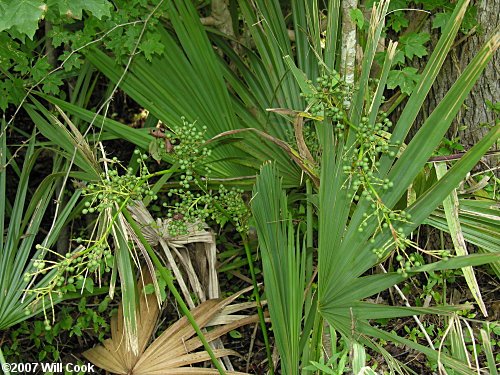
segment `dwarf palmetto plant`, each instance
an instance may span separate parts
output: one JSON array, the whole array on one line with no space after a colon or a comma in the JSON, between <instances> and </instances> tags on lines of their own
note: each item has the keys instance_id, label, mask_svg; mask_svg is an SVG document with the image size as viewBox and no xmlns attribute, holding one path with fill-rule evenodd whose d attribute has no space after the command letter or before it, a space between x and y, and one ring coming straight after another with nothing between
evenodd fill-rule
<instances>
[{"instance_id":1,"label":"dwarf palmetto plant","mask_svg":"<svg viewBox=\"0 0 500 375\"><path fill-rule=\"evenodd\" d=\"M48 273L41 274L35 266L36 260L43 256L43 249L34 247L38 243L45 247L49 247L55 244L63 227L72 216L80 195L77 191L69 200L64 207L52 214L49 209L53 200L61 198L56 192L57 185L66 178L65 170L66 160L54 153L52 167L49 174L43 177L34 190L31 184L33 170L39 161L43 148L38 145L34 132L22 149L12 154L7 146L7 134L4 120L0 132L0 291L0 330L4 330L24 320L48 310L45 315L46 326L50 329L51 314L50 310L62 297L55 294L52 299L37 299L38 294L27 292L29 290L46 290L55 276L55 269L50 269L51 260L47 262ZM48 218L52 218L50 229L45 235L40 229L43 223ZM21 164L19 155L23 155L24 159ZM18 181L17 188L11 182ZM26 277L27 273L36 277ZM0 351L0 360L3 360Z\"/></svg>"},{"instance_id":2,"label":"dwarf palmetto plant","mask_svg":"<svg viewBox=\"0 0 500 375\"><path fill-rule=\"evenodd\" d=\"M81 181L96 183L100 178L102 171L95 152L91 148L89 144L70 120L61 112L70 130L68 130L65 125L39 103L35 101L35 105L26 105L26 110L42 134L60 147L60 154L73 162L68 166L69 176L77 178ZM136 295L134 271L132 265L132 261L126 239L127 231L124 227L123 217L113 210L114 206L97 216L95 227L95 234L90 240L89 245L83 252L75 251L79 258L101 248L98 246L106 243L107 235L112 231L118 248L124 250L115 252L112 265L114 278L112 276L110 293L113 297L116 281L116 273L120 274L121 289L123 299L129 301L124 313L127 320L134 323L135 305ZM88 270L83 267L67 277L83 277L83 291L91 282L92 274L97 274L100 270L94 273L92 269ZM127 326L129 330L129 344L133 346L134 341L132 337L136 329L135 323ZM82 212L85 208L85 202L91 200L87 197L80 205L78 212ZM44 249L50 249L50 244L42 244ZM84 189L78 189L78 198ZM81 170L73 171L75 165ZM91 266L91 260L85 264ZM38 106L40 113L35 110Z\"/></svg>"},{"instance_id":3,"label":"dwarf palmetto plant","mask_svg":"<svg viewBox=\"0 0 500 375\"><path fill-rule=\"evenodd\" d=\"M127 206L133 204L133 199L145 199L145 195L152 196L148 181L151 177L168 175L172 170L164 170L157 173L150 174L144 164L145 155L136 150L134 154L139 170L140 176L136 177L131 166L121 176L115 168L119 161L107 158L102 145L100 149L104 163L104 169L100 164L95 152L89 143L63 111L56 107L67 126L40 104L37 100L33 98L34 105L26 104L25 108L43 135L60 146L61 152L67 160L74 161L74 165L68 166L68 175L73 176L85 182L86 186L79 189L75 199L83 193L85 197L77 212L85 214L96 212L96 217L93 232L87 241L86 246L82 246L67 256L78 264L71 267L69 278L78 277L83 289L93 291L93 278L97 279L105 272L111 272L109 293L113 298L119 274L119 282L122 300L122 311L125 345L129 351L137 354L139 350L138 323L136 314L139 297L135 281L135 265L139 263L138 254L140 250L150 270L156 266L199 338L220 373L224 372L172 281L168 272L144 237L141 230L128 211ZM67 267L65 258L56 267ZM159 299L159 291L156 279L154 279L155 290ZM41 248L50 251L50 244L42 244ZM114 250L112 256L108 241L113 244ZM40 268L45 270L46 262L41 262ZM70 171L75 165L82 170ZM50 290L45 295L50 299L52 295ZM74 283L68 281L67 289Z\"/></svg>"},{"instance_id":4,"label":"dwarf palmetto plant","mask_svg":"<svg viewBox=\"0 0 500 375\"><path fill-rule=\"evenodd\" d=\"M337 72L342 68L338 60L340 0L327 1L325 31L318 11L323 2L291 0L294 39L291 43L279 1L257 0L239 0L238 4L253 44L241 45L238 52L218 33L206 32L191 2L172 0L166 4L169 23L167 28L158 30L166 53L150 62L137 56L120 87L166 125L177 124L182 115L200 126L208 126L208 135L235 134L235 130L256 129L278 141L281 149L263 141L253 132L247 131L214 149L210 165L214 177L230 177L254 174L263 160L273 159L285 186L298 186L302 180L300 169L304 170L319 187L318 198L310 195L319 209L318 290L303 307L296 291L287 291L290 285L302 285L302 273L293 276L292 272L306 265L305 280L309 281L311 270L310 251L303 265L303 243L283 221L289 220L283 209L275 209L273 218L264 210L273 207L272 202L261 202L268 193L281 200L280 188L274 185L277 173L265 167L254 200L256 217L261 218L262 256L279 257L277 247L291 250L281 256L297 259L268 261L264 272L267 288L277 287L275 303L284 306L270 306L271 314L282 311L287 317L274 317L279 353L288 357L282 365L286 373L298 373L300 358L307 365L308 358L317 359L317 346L307 346L310 328L321 328L321 316L346 337L376 346L366 335L402 342L431 356L436 352L370 326L366 319L417 314L436 311L431 309L396 308L365 303L361 300L401 281L413 272L467 266L492 261L496 255L466 257L420 266L408 259L399 273L359 277L396 248L403 262L410 232L428 217L499 135L498 125L444 176L407 209L399 203L406 190L438 144L478 76L498 46L498 34L492 36L403 152L398 152L424 101L454 40L469 0L460 0L414 91L394 127L379 112L388 74L395 51L395 44L391 44L373 95L368 91L370 72L387 7L386 0L380 4L373 15L363 56L362 67L353 86L345 85ZM145 150L152 139L146 131L132 129L99 116L93 125L102 127L104 135L121 136ZM88 50L87 57L98 69L115 82L122 76L123 68L101 50ZM315 158L301 139L301 126L315 127L322 158ZM45 98L87 122L94 121L94 113L57 99ZM443 355L441 360L459 371L471 373L464 364ZM322 85L321 90L338 89L343 96L319 92L306 77ZM392 130L390 139L367 133L377 128ZM271 233L272 222L281 223L282 229ZM294 125L279 114L295 115ZM225 60L213 50L213 42L225 55ZM290 275L293 279L279 282L279 274ZM313 312L302 322L302 309ZM322 335L315 334L311 342L318 344ZM291 323L283 331L279 328L284 321ZM312 247L312 238L308 236L305 246ZM288 332L303 332L300 339ZM299 166L290 163L290 153ZM298 151L290 151L296 142ZM275 239L267 241L265 235Z\"/></svg>"},{"instance_id":5,"label":"dwarf palmetto plant","mask_svg":"<svg viewBox=\"0 0 500 375\"><path fill-rule=\"evenodd\" d=\"M467 266L498 260L499 254L458 257L424 265L419 264L408 252L413 246L407 237L446 197L500 135L500 127L496 126L438 181L408 207L399 203L406 190L438 144L478 76L500 43L498 34L493 35L403 151L398 150L413 122L452 44L468 2L460 1L416 87L392 131L388 149L376 141L378 129L383 128L384 118L378 111L393 53L391 46L373 97L367 91L369 74L388 2L382 1L374 10L358 82L353 96L330 104L324 99L326 90L314 98L322 104L321 121L315 119L323 154L319 163L318 224L318 276L317 299L302 325L300 317L304 308L302 299L298 305L289 294L300 295L306 287L298 277L306 266L300 260L299 244L295 244L285 202L286 198L281 188L277 171L272 165L265 165L254 189L252 208L256 219L263 259L266 292L275 298L269 298L269 306L278 348L282 357L284 374L299 373L298 363L306 364L312 350L306 347L311 327L321 327L321 324L307 323L323 317L336 330L353 342L360 342L384 352L370 337L399 342L418 350L461 373L473 373L466 363L372 326L367 319L388 318L425 313L448 313L453 307L428 308L395 307L363 302L367 298L378 293L418 272ZM363 276L365 272L392 253L396 253L402 268L396 272ZM315 95L311 85L300 72L294 72L304 94ZM334 72L334 66L324 54L322 61ZM338 77L323 78L337 85ZM302 331L302 338L290 333ZM289 291L289 285L300 290Z\"/></svg>"},{"instance_id":6,"label":"dwarf palmetto plant","mask_svg":"<svg viewBox=\"0 0 500 375\"><path fill-rule=\"evenodd\" d=\"M216 34L208 34L201 24L196 10L190 2L176 0L166 3L170 24L168 28L160 27L157 31L167 52L150 62L137 56L122 82L120 88L158 119L168 126L178 126L183 115L189 122L194 122L200 127L207 126L207 136L212 137L224 132L239 129L254 128L286 141L292 141L293 137L286 119L265 109L279 107L300 108L304 100L296 95L300 88L292 76L285 74L288 69L281 56L294 54L290 41L282 41L283 46L271 43L272 50L267 51L266 56L261 57L254 51L243 46L241 55L236 54L225 40ZM262 161L271 158L277 161L289 185L300 184L300 169L289 162L289 156L269 143L263 142L257 135L247 132L242 134L248 142L241 142L241 138L235 138L216 147L208 163L212 177L231 177L255 175ZM117 135L146 150L151 139L147 132L129 128L109 119L97 117L94 126L102 126L104 134ZM87 57L98 69L112 80L118 80L124 69L116 64L114 60L98 49L87 50ZM66 111L88 122L93 121L94 113L54 98L45 97ZM236 72L213 50L213 42L217 44L228 56L235 65ZM241 5L249 17L252 9L250 2L242 1ZM266 53L266 40L257 45L259 54ZM303 47L307 49L307 40L302 40Z\"/></svg>"}]
</instances>

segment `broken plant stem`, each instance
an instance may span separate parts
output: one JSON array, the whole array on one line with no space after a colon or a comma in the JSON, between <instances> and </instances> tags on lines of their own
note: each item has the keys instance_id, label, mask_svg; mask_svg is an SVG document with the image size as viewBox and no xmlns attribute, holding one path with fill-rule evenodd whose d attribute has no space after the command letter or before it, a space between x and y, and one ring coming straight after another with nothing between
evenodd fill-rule
<instances>
[{"instance_id":1,"label":"broken plant stem","mask_svg":"<svg viewBox=\"0 0 500 375\"><path fill-rule=\"evenodd\" d=\"M161 263L155 252L151 247L142 233L141 230L125 207L122 212L127 221L147 251L153 262L157 268L180 307L183 313L191 324L215 366L221 375L226 375L224 370L216 357L194 318L193 317L188 308L177 289L173 283L171 278L168 274L165 267Z\"/></svg>"}]
</instances>

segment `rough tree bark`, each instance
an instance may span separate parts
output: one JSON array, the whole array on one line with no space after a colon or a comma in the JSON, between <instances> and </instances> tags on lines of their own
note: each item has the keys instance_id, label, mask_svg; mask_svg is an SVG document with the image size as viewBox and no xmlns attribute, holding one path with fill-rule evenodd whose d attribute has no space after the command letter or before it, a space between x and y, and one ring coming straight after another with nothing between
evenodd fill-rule
<instances>
[{"instance_id":1,"label":"rough tree bark","mask_svg":"<svg viewBox=\"0 0 500 375\"><path fill-rule=\"evenodd\" d=\"M479 79L465 103L466 109L462 111L462 124L469 128L463 131L458 132L465 146L469 146L473 145L486 134L487 130L485 127L480 127L481 123L492 122L494 119L494 115L491 111L487 111L485 101L488 100L494 102L500 100L500 53L497 51ZM484 43L487 37L498 27L500 19L500 1L493 1L482 0L476 1L478 9L478 18L479 24L484 31L481 35L477 33L473 35L465 42L458 55L459 69L462 69L475 55Z\"/></svg>"},{"instance_id":2,"label":"rough tree bark","mask_svg":"<svg viewBox=\"0 0 500 375\"><path fill-rule=\"evenodd\" d=\"M429 114L443 98L452 85L474 57L487 39L498 26L500 19L500 1L476 0L471 3L477 7L479 24L475 31L457 41L457 46L453 48L444 64L436 82L433 86L424 105L424 112L416 121L417 126L422 123L423 118ZM480 124L485 123L493 123L495 114L487 110L486 100L493 102L500 101L500 53L497 51L473 88L448 133L448 138L460 136L460 141L466 149L470 149L473 145L487 133L488 129ZM437 33L430 30L429 22L424 31L430 32L432 36L431 43L435 43L438 37ZM499 159L489 158L489 165L497 163Z\"/></svg>"},{"instance_id":3,"label":"rough tree bark","mask_svg":"<svg viewBox=\"0 0 500 375\"><path fill-rule=\"evenodd\" d=\"M341 60L341 74L344 78L347 84L353 84L354 80L355 63L356 55L356 25L352 20L350 14L351 10L358 8L358 0L345 0L341 2L342 20L342 37Z\"/></svg>"}]
</instances>

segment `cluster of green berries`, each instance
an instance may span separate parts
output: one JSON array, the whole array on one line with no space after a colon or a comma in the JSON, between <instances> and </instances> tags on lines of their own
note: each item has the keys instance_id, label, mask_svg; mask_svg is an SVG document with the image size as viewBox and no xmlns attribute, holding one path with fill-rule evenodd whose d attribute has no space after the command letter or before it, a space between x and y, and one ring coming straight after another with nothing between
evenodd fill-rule
<instances>
[{"instance_id":1,"label":"cluster of green berries","mask_svg":"<svg viewBox=\"0 0 500 375\"><path fill-rule=\"evenodd\" d=\"M56 272L46 287L33 291L29 291L29 294L37 293L38 297L34 300L35 304L49 294L54 293L62 295L69 291L74 291L80 288L85 278L88 277L88 273L97 273L110 272L113 261L113 255L107 244L99 242L85 250L80 246L77 250L62 255L45 248L40 245L36 246L37 250L43 250L51 252L60 258L56 261L39 259L34 260L33 265L33 271L24 273L24 282L27 283L39 274L45 274L49 271L55 270ZM29 307L24 310L27 316L31 313ZM83 242L82 238L77 238L75 242L79 243ZM50 327L50 320L46 327Z\"/></svg>"},{"instance_id":2,"label":"cluster of green berries","mask_svg":"<svg viewBox=\"0 0 500 375\"><path fill-rule=\"evenodd\" d=\"M354 201L358 201L363 198L375 204L379 201L378 197L380 192L389 190L394 186L393 182L386 178L383 179L377 176L378 167L380 166L379 162L372 159L366 154L363 156L357 157L353 157L354 160L350 161L349 164L343 166L344 173L348 176L346 182L350 190L348 197Z\"/></svg>"},{"instance_id":3,"label":"cluster of green berries","mask_svg":"<svg viewBox=\"0 0 500 375\"><path fill-rule=\"evenodd\" d=\"M412 271L413 268L422 266L425 262L421 254L417 253L407 253L406 249L416 247L414 243L407 239L402 240L397 240L398 243L396 247L397 254L395 259L398 264L396 271L405 277L408 277L408 273ZM438 250L430 251L419 249L423 252L429 255L440 258L445 261L451 256L451 252L448 250ZM388 241L384 247L379 249L374 249L371 251L380 258L387 254L389 249L393 247L394 241Z\"/></svg>"},{"instance_id":4,"label":"cluster of green berries","mask_svg":"<svg viewBox=\"0 0 500 375\"><path fill-rule=\"evenodd\" d=\"M381 248L375 248L371 251L381 259L385 256L389 247L395 245L398 250L405 246L406 236L402 224L411 222L411 215L403 210L392 210L383 203L381 196L384 192L388 191L394 186L394 182L386 178L380 178L378 174L380 155L385 154L394 157L399 147L399 142L393 145L389 144L383 133L388 131L392 125L386 113L380 112L375 123L371 125L368 117L362 117L359 123L349 128L356 133L356 141L349 147L344 144L344 162L343 171L347 175L346 182L347 189L349 189L348 198L356 202L366 201L371 209L371 213L365 212L363 220L358 228L358 232L363 232L374 216L378 226L370 240L374 243L374 238L380 231L390 230L392 237L392 241ZM337 122L336 127L338 136L343 134L344 127L343 122Z\"/></svg>"},{"instance_id":5,"label":"cluster of green berries","mask_svg":"<svg viewBox=\"0 0 500 375\"><path fill-rule=\"evenodd\" d=\"M378 221L378 229L374 235L383 230L389 228L394 237L402 237L405 235L403 226L397 226L405 223L409 223L411 218L410 214L403 210L392 210L387 208L386 206L379 202L376 203L371 203L371 209L374 210L370 213L364 213L363 216L364 219L361 225L358 229L359 232L363 232L363 228L367 226L368 221L371 217L375 216Z\"/></svg>"},{"instance_id":6,"label":"cluster of green berries","mask_svg":"<svg viewBox=\"0 0 500 375\"><path fill-rule=\"evenodd\" d=\"M46 274L47 271L45 270L46 266L46 262L41 259L37 260L36 259L33 263L33 267L38 270L42 274ZM30 278L30 274L28 273L26 273L24 278L24 282L29 282Z\"/></svg>"},{"instance_id":7,"label":"cluster of green berries","mask_svg":"<svg viewBox=\"0 0 500 375\"><path fill-rule=\"evenodd\" d=\"M343 118L345 112L348 108L352 95L352 87L339 79L334 73L330 75L323 75L317 78L314 91L312 94L306 94L302 93L301 96L304 97L308 104L309 112L314 116L319 116L332 118L333 121L339 120ZM309 80L307 82L310 87L313 87L313 81Z\"/></svg>"},{"instance_id":8,"label":"cluster of green berries","mask_svg":"<svg viewBox=\"0 0 500 375\"><path fill-rule=\"evenodd\" d=\"M371 213L365 212L363 215L364 219L358 231L362 232L371 217L375 216L377 221L377 228L369 242L375 243L375 236L380 232L386 230L390 230L392 238L385 246L378 248L373 248L372 251L380 260L386 255L389 248L394 246L398 251L406 249L407 241L406 237L408 233L405 233L402 224L409 223L411 219L411 214L403 210L392 210L387 207L379 200L373 200L370 205L372 209Z\"/></svg>"},{"instance_id":9,"label":"cluster of green berries","mask_svg":"<svg viewBox=\"0 0 500 375\"><path fill-rule=\"evenodd\" d=\"M396 259L399 266L397 272L407 278L409 273L413 267L420 267L423 263L423 258L418 254L409 254L405 249L415 247L411 240L410 240L402 236L402 231L399 233L393 233L393 238L389 240L381 248L373 248L372 251L379 259L389 256L395 245L397 254ZM369 242L376 242L373 238ZM395 231L392 227L391 230Z\"/></svg>"},{"instance_id":10,"label":"cluster of green berries","mask_svg":"<svg viewBox=\"0 0 500 375\"><path fill-rule=\"evenodd\" d=\"M45 319L43 323L44 324L44 328L46 331L50 331L52 328L51 321L49 319Z\"/></svg>"},{"instance_id":11,"label":"cluster of green berries","mask_svg":"<svg viewBox=\"0 0 500 375\"><path fill-rule=\"evenodd\" d=\"M90 246L90 241L79 238L75 239L77 243L88 242L86 250L72 256L73 262L76 266L70 268L68 272L75 271L77 275L80 275L87 270L92 273L97 272L110 272L113 261L113 257L112 252L108 244L104 241L99 241ZM72 254L68 253L66 257L70 256ZM68 282L72 280L69 278Z\"/></svg>"},{"instance_id":12,"label":"cluster of green berries","mask_svg":"<svg viewBox=\"0 0 500 375\"><path fill-rule=\"evenodd\" d=\"M180 179L180 184L183 188L188 189L190 188L190 183L193 181L195 173L195 169L202 169L205 175L208 175L209 169L208 167L203 165L204 160L211 155L211 150L203 146L205 142L204 135L208 127L204 126L199 130L197 129L194 123L188 123L184 117L181 117L183 124L173 130L176 139L169 139L173 146L173 152L171 156L179 165L182 172Z\"/></svg>"},{"instance_id":13,"label":"cluster of green berries","mask_svg":"<svg viewBox=\"0 0 500 375\"><path fill-rule=\"evenodd\" d=\"M382 132L388 132L392 126L392 122L387 118L387 113L383 112L379 112L377 120L374 124L370 124L368 117L364 116L362 117L358 126L357 127L357 132L358 142L363 144L370 145L370 148L373 148L373 152L390 152L386 146L388 146L387 142L381 135Z\"/></svg>"},{"instance_id":14,"label":"cluster of green berries","mask_svg":"<svg viewBox=\"0 0 500 375\"><path fill-rule=\"evenodd\" d=\"M163 202L163 206L168 208L167 216L170 220L168 227L169 233L172 236L188 235L191 229L203 230L203 222L209 219L215 220L218 224L222 224L229 220L234 221L237 231L243 231L247 229L248 209L242 198L243 191L234 189L228 190L222 184L217 194L213 195L209 193L193 193L192 191L181 189L171 189L167 195L171 198L177 197L178 200L174 203Z\"/></svg>"},{"instance_id":15,"label":"cluster of green berries","mask_svg":"<svg viewBox=\"0 0 500 375\"><path fill-rule=\"evenodd\" d=\"M421 262L417 260L416 256L413 254L408 255L410 256L406 256L406 261L404 256L400 254L399 253L396 257L396 261L398 262L400 267L397 270L398 273L401 274L406 277L413 267L418 267L422 265L422 263Z\"/></svg>"},{"instance_id":16,"label":"cluster of green berries","mask_svg":"<svg viewBox=\"0 0 500 375\"><path fill-rule=\"evenodd\" d=\"M398 141L393 144L389 144L387 140L382 136L381 132L387 132L393 123L387 118L387 114L381 111L379 121L370 126L368 117L362 117L359 124L353 128L356 132L356 141L354 145L349 148L344 145L345 161L350 164L343 167L346 173L352 174L358 171L369 172L373 172L377 171L380 164L378 161L381 154L388 154L391 158L395 156L400 144ZM338 131L338 135L342 134L345 127L342 123L338 123L334 126Z\"/></svg>"},{"instance_id":17,"label":"cluster of green berries","mask_svg":"<svg viewBox=\"0 0 500 375\"><path fill-rule=\"evenodd\" d=\"M56 274L51 283L54 291L68 284L73 284L77 280L81 280L84 278L83 274L90 272L98 272L96 271L110 272L113 258L112 252L107 244L103 243L98 243L85 250L79 251L73 253L69 252L63 256L58 254L61 259L58 261L47 261L39 259L33 262L34 272L27 272L24 276L24 281L28 283L30 279L37 274L45 274L48 270L57 269ZM76 242L80 244L83 240L77 237ZM41 249L41 245L37 245L37 249Z\"/></svg>"},{"instance_id":18,"label":"cluster of green berries","mask_svg":"<svg viewBox=\"0 0 500 375\"><path fill-rule=\"evenodd\" d=\"M247 233L249 229L248 223L249 219L249 210L242 197L244 190L240 189L234 189L228 190L222 185L220 185L218 195L213 198L219 201L221 206L225 211L226 215L229 215L237 231L241 233ZM221 225L221 215L214 215L212 218L216 220ZM225 216L223 220L227 219Z\"/></svg>"},{"instance_id":19,"label":"cluster of green berries","mask_svg":"<svg viewBox=\"0 0 500 375\"><path fill-rule=\"evenodd\" d=\"M126 199L142 199L148 195L157 200L157 197L147 184L142 176L150 174L144 162L148 159L147 154L142 154L137 148L134 152L141 167L140 171L141 177L136 176L132 168L126 169L122 167L123 173L119 174L118 170L114 169L101 173L101 180L96 183L90 184L82 191L83 195L91 197L91 200L85 202L85 207L82 211L83 214L98 212L112 208L114 203L121 204ZM112 159L114 163L119 163L116 157Z\"/></svg>"},{"instance_id":20,"label":"cluster of green berries","mask_svg":"<svg viewBox=\"0 0 500 375\"><path fill-rule=\"evenodd\" d=\"M370 243L375 243L375 238L377 234L385 230L390 230L392 237L385 245L379 248L374 247L371 251L380 259L387 255L389 250L395 247L399 251L403 251L409 244L406 237L408 233L405 233L404 229L401 225L405 223L409 223L411 219L411 215L403 210L392 210L388 208L380 202L375 203L371 203L372 212L370 213L365 212L363 215L364 220L362 222L360 227L358 227L358 231L362 232L367 225L369 220L375 215L377 222L377 228L370 239Z\"/></svg>"},{"instance_id":21,"label":"cluster of green berries","mask_svg":"<svg viewBox=\"0 0 500 375\"><path fill-rule=\"evenodd\" d=\"M193 191L181 189L170 189L167 194L169 198L177 198L177 201L170 203L164 202L163 206L168 208L167 216L170 220L168 227L169 235L174 236L189 235L189 229L193 224L197 223L197 230L203 230L203 222L210 216L211 196L208 194L193 193Z\"/></svg>"}]
</instances>

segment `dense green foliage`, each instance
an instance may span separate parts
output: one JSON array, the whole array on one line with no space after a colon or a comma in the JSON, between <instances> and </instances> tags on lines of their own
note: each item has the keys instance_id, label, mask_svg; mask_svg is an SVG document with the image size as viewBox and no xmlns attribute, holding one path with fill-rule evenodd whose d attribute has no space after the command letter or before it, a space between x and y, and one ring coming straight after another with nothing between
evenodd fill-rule
<instances>
[{"instance_id":1,"label":"dense green foliage","mask_svg":"<svg viewBox=\"0 0 500 375\"><path fill-rule=\"evenodd\" d=\"M181 253L193 237L213 238L211 228L225 238L221 278L238 277L251 283L269 368L273 373L272 345L277 346L282 374L371 374L377 365L366 352L379 352L391 372L412 373L412 368L392 358L384 346L389 341L424 353L432 369L444 368L451 374L474 374L460 326L471 317L471 304L447 305L446 284L461 273L484 315L486 309L472 267L490 263L498 278L498 188L484 185L479 193L458 195L456 188L500 137L500 123L488 124L489 133L455 162L432 166L429 158L461 148L457 139L441 142L474 84L499 46L499 33L493 34L411 138L407 136L457 37L475 27L475 10L467 0L369 1L343 15L341 0L192 2L183 0L117 1L11 0L0 2L0 109L5 112L0 133L0 230L0 290L0 329L9 330L14 344L0 351L0 363L21 355L16 342L31 324L37 332L48 331L34 346L56 361L61 353L51 345L56 334L78 336L107 325L101 315L109 311L109 300L121 295L120 320L124 345L136 354L142 344L140 293L135 277L144 264L157 278L145 289L158 294L158 302L164 301L166 286L206 350L203 355L223 374L220 351L212 349L194 304L199 286L191 280L190 292L172 255L191 273L189 251ZM469 255L463 241L436 249L423 248L415 236L425 222L480 247L480 253ZM404 306L375 303L370 298L400 284L425 290ZM118 93L134 101L133 110L148 114L140 126L129 126L112 113ZM479 326L483 355L477 364L495 370L494 360L496 325ZM359 49L351 76L343 54L356 55L356 45L347 51L345 27L352 21ZM382 326L392 319L414 316L418 326L391 333ZM449 328L424 326L416 316L422 314L442 315ZM419 31L428 16L440 40L429 50L430 35ZM97 313L81 296L97 296ZM78 313L62 304L79 297ZM419 72L412 63L426 57L426 66ZM263 300L267 300L271 326L266 323ZM227 280L222 293L235 292ZM431 306L423 303L424 295L434 298ZM228 239L242 244L234 252ZM449 333L452 343L440 348ZM49 160L38 161L44 153L51 155ZM257 246L248 240L257 234ZM216 276L213 258L208 263ZM34 171L42 163L44 172Z\"/></svg>"}]
</instances>

